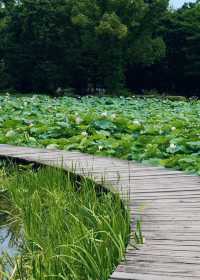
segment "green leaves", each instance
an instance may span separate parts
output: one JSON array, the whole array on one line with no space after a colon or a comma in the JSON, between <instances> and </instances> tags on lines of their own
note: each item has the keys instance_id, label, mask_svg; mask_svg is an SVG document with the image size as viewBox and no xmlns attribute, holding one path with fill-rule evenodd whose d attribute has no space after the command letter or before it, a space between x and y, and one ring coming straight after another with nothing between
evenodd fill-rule
<instances>
[{"instance_id":1,"label":"green leaves","mask_svg":"<svg viewBox=\"0 0 200 280\"><path fill-rule=\"evenodd\" d=\"M118 16L114 12L112 13L105 13L102 18L102 19L96 29L97 33L101 35L105 35L117 37L118 39L122 39L126 37L128 33L128 27L124 24L123 24Z\"/></svg>"},{"instance_id":2,"label":"green leaves","mask_svg":"<svg viewBox=\"0 0 200 280\"><path fill-rule=\"evenodd\" d=\"M113 131L117 128L116 127L112 122L113 121L107 120L96 120L98 121L94 121L92 124L92 126L96 128L97 130L101 129L104 130L108 130Z\"/></svg>"},{"instance_id":3,"label":"green leaves","mask_svg":"<svg viewBox=\"0 0 200 280\"><path fill-rule=\"evenodd\" d=\"M189 142L186 142L186 145L194 151L200 151L200 141L193 141Z\"/></svg>"},{"instance_id":4,"label":"green leaves","mask_svg":"<svg viewBox=\"0 0 200 280\"><path fill-rule=\"evenodd\" d=\"M69 150L77 150L94 154L102 155L113 156L125 159L133 159L143 161L148 161L152 164L161 164L165 166L185 170L191 172L200 172L200 165L199 161L200 149L200 125L199 121L200 101L172 101L167 99L145 98L138 98L84 97L80 99L65 97L53 99L46 96L20 97L6 97L0 96L0 103L0 143L7 143L37 147L36 146Z\"/></svg>"},{"instance_id":5,"label":"green leaves","mask_svg":"<svg viewBox=\"0 0 200 280\"><path fill-rule=\"evenodd\" d=\"M32 91L58 93L57 89L62 88L61 93L67 91L63 89L71 87L80 92L92 91L97 88L106 89L110 92L116 94L126 81L125 76L129 66L139 63L150 64L163 57L165 50L164 42L158 35L158 23L167 9L166 1L124 0L59 0L55 1L49 0L21 0L14 4L11 9L8 5L0 5L0 35L1 39L0 46L0 88L12 88L26 92Z\"/></svg>"}]
</instances>

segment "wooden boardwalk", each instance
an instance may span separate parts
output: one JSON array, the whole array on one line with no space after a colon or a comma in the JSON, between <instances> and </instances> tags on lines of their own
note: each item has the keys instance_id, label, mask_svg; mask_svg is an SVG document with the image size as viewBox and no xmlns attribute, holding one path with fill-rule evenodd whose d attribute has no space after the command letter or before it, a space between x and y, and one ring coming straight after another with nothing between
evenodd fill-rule
<instances>
[{"instance_id":1,"label":"wooden boardwalk","mask_svg":"<svg viewBox=\"0 0 200 280\"><path fill-rule=\"evenodd\" d=\"M53 150L25 148L6 145L0 145L0 156L24 159L28 161L33 161L53 166L62 166L65 170L70 170L76 167L76 173L91 177L97 182L101 182L103 176L107 186L120 192L122 196L130 194L130 205L132 216L132 226L134 231L134 222L136 215L141 215L143 232L146 242L139 250L135 250L128 245L126 256L126 260L119 265L113 274L110 279L115 280L181 280L200 279L200 177L187 175L178 171L174 171L158 167L151 167L142 165L138 163L125 161L111 158L96 157L78 152L69 152Z\"/></svg>"}]
</instances>

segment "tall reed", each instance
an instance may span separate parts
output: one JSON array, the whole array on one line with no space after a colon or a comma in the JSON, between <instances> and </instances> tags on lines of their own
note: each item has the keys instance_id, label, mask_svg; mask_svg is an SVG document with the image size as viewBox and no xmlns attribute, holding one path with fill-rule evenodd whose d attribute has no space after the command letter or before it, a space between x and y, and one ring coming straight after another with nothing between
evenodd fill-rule
<instances>
[{"instance_id":1,"label":"tall reed","mask_svg":"<svg viewBox=\"0 0 200 280\"><path fill-rule=\"evenodd\" d=\"M130 233L130 219L128 209L122 202L119 195L97 190L96 186L91 180L83 179L78 180L70 174L58 169L46 168L42 168L36 172L30 172L16 173L11 179L7 187L8 188L9 198L15 208L15 216L22 231L23 244L20 255L14 261L14 272L12 276L13 280L17 279L22 280L28 279L33 280L56 279L75 280L107 280L115 267L123 257Z\"/></svg>"}]
</instances>

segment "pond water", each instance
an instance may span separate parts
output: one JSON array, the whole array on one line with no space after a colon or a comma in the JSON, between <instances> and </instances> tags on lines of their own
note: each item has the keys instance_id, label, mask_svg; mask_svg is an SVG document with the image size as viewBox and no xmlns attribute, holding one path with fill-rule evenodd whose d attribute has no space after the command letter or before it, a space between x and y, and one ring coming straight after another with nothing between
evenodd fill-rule
<instances>
[{"instance_id":1,"label":"pond water","mask_svg":"<svg viewBox=\"0 0 200 280\"><path fill-rule=\"evenodd\" d=\"M6 201L6 196L1 193L0 196L0 275L2 271L7 273L9 274L13 271L13 266L10 261L15 256L19 255L19 242L20 244L18 237L18 225L17 227L15 223L10 223L9 225L9 215L5 214L6 213L4 212L9 210L9 201ZM1 280L1 275L0 278L0 280Z\"/></svg>"},{"instance_id":2,"label":"pond water","mask_svg":"<svg viewBox=\"0 0 200 280\"><path fill-rule=\"evenodd\" d=\"M5 253L12 257L17 255L18 253L18 247L16 243L13 239L13 233L11 233L9 227L4 226L0 228L0 257L4 255Z\"/></svg>"}]
</instances>

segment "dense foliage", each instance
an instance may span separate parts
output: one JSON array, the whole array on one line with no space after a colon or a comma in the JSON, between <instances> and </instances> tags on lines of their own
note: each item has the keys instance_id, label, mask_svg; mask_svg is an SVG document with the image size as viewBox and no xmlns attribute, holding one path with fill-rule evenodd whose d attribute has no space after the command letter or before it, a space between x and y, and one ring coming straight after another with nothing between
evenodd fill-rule
<instances>
[{"instance_id":1,"label":"dense foliage","mask_svg":"<svg viewBox=\"0 0 200 280\"><path fill-rule=\"evenodd\" d=\"M192 94L200 95L200 88L199 84L200 74L200 54L199 50L200 40L200 3L199 1L195 4L186 5L175 13L167 16L164 22L164 35L165 41L168 47L168 51L166 59L161 66L163 75L168 82L171 88L175 91Z\"/></svg>"},{"instance_id":2,"label":"dense foliage","mask_svg":"<svg viewBox=\"0 0 200 280\"><path fill-rule=\"evenodd\" d=\"M166 45L166 56L158 63L148 66L139 64L137 65L131 65L127 74L129 88L145 89L157 88L161 91L168 91L181 94L182 95L195 95L200 96L200 88L199 84L200 74L200 54L199 50L200 40L200 1L195 2L197 3L185 4L183 7L176 11L171 10L167 12L160 22L159 25L159 35L163 38Z\"/></svg>"},{"instance_id":3,"label":"dense foliage","mask_svg":"<svg viewBox=\"0 0 200 280\"><path fill-rule=\"evenodd\" d=\"M55 93L57 88L75 88L80 95L89 92L93 92L97 89L104 89L116 94L124 87L142 92L143 89L155 89L188 95L199 95L200 61L199 47L200 41L200 0L195 3L187 4L177 10L168 9L168 0L103 0L99 1L81 0L0 0L0 89L13 89L24 92L35 91Z\"/></svg>"},{"instance_id":4,"label":"dense foliage","mask_svg":"<svg viewBox=\"0 0 200 280\"><path fill-rule=\"evenodd\" d=\"M174 101L167 99L151 98L137 98L85 97L78 99L68 97L56 98L52 98L45 96L21 97L11 97L8 95L5 97L0 97L0 143L8 143L38 147L46 147L50 149L58 148L68 150L76 149L94 154L105 155L154 163L183 170L200 173L200 101L196 100L184 101Z\"/></svg>"},{"instance_id":5,"label":"dense foliage","mask_svg":"<svg viewBox=\"0 0 200 280\"><path fill-rule=\"evenodd\" d=\"M125 76L127 65L138 63L150 65L165 55L165 45L160 35L156 33L159 21L165 12L168 4L168 0L93 0L18 0L0 0L0 9L0 87L4 89L6 87L29 92L34 90L53 92L59 87L63 88L72 87L78 90L79 94L88 89L104 88L115 93L125 84Z\"/></svg>"},{"instance_id":6,"label":"dense foliage","mask_svg":"<svg viewBox=\"0 0 200 280\"><path fill-rule=\"evenodd\" d=\"M7 204L4 205L0 204L0 214L7 215L6 225L11 227L15 234L17 228L21 232L20 236L21 240L17 255L9 259L12 264L11 274L4 266L8 258L0 256L0 268L3 264L3 270L0 270L1 279L7 280L9 279L18 280L29 279L33 280L46 279L60 279L73 280L71 279L89 280L98 279L107 280L115 267L121 260L124 254L130 233L130 223L129 212L125 204L122 208L122 203L119 195L115 195L101 191L96 189L94 183L85 179L78 180L60 170L45 168L35 172L30 171L11 174L7 183L4 182L4 202L7 196ZM1 202L3 195L0 186Z\"/></svg>"}]
</instances>

